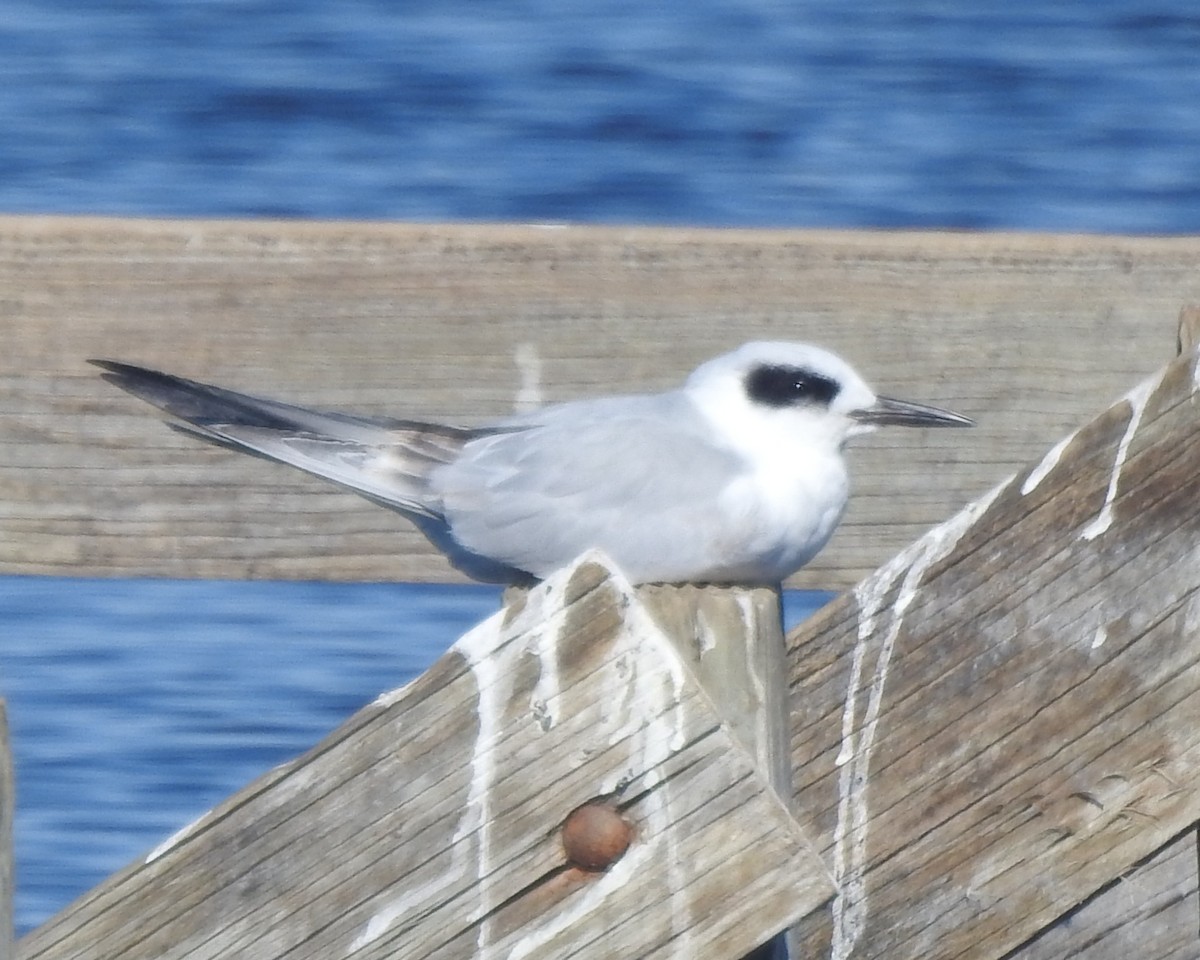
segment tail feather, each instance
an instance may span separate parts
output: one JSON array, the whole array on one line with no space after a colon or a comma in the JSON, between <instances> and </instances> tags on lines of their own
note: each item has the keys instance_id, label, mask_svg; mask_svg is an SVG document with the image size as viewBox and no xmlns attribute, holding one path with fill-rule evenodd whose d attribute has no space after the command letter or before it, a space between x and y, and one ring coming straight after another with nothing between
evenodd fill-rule
<instances>
[{"instance_id":1,"label":"tail feather","mask_svg":"<svg viewBox=\"0 0 1200 960\"><path fill-rule=\"evenodd\" d=\"M413 516L441 520L441 505L429 490L428 477L433 468L454 460L467 442L491 431L465 429L416 421L365 417L336 413L324 413L281 402L259 398L150 369L110 360L91 360L105 371L103 378L178 419L170 426L201 439L296 467L358 492L374 501Z\"/></svg>"}]
</instances>

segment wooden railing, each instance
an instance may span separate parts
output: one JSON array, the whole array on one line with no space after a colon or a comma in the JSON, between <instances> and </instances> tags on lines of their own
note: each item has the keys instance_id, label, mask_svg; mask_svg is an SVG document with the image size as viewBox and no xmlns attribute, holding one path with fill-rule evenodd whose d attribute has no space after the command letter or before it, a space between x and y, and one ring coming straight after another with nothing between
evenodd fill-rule
<instances>
[{"instance_id":1,"label":"wooden railing","mask_svg":"<svg viewBox=\"0 0 1200 960\"><path fill-rule=\"evenodd\" d=\"M852 586L924 531L1041 453L1162 362L1181 305L1200 302L1200 239L799 231L756 231L0 218L0 526L0 573L399 580L442 580L457 577L409 524L309 477L200 445L163 428L150 409L99 380L86 357L124 359L307 405L476 424L530 403L675 385L698 363L749 339L776 338L820 342L844 356L882 393L945 405L978 419L975 431L881 431L849 449L854 497L834 541L789 585L830 589Z\"/></svg>"}]
</instances>

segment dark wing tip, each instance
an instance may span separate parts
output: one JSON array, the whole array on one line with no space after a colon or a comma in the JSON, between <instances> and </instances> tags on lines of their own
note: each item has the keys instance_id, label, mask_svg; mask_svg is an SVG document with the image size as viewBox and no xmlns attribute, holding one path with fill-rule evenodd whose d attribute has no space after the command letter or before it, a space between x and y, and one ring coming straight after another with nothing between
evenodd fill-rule
<instances>
[{"instance_id":1,"label":"dark wing tip","mask_svg":"<svg viewBox=\"0 0 1200 960\"><path fill-rule=\"evenodd\" d=\"M139 376L162 377L169 376L158 371L132 364L109 359L97 358L89 358L87 362L110 373L133 377Z\"/></svg>"},{"instance_id":2,"label":"dark wing tip","mask_svg":"<svg viewBox=\"0 0 1200 960\"><path fill-rule=\"evenodd\" d=\"M154 375L155 372L134 365L112 360L91 358L86 361L106 372L101 374L102 379L130 392L136 392L133 384L149 375Z\"/></svg>"},{"instance_id":3,"label":"dark wing tip","mask_svg":"<svg viewBox=\"0 0 1200 960\"><path fill-rule=\"evenodd\" d=\"M90 358L87 362L104 370L103 378L113 382L158 381L174 380L179 379L167 374L151 369L115 360Z\"/></svg>"},{"instance_id":4,"label":"dark wing tip","mask_svg":"<svg viewBox=\"0 0 1200 960\"><path fill-rule=\"evenodd\" d=\"M88 359L89 363L103 370L102 379L174 416L194 422L210 419L214 412L212 401L220 391L203 384L180 377L136 365L108 359Z\"/></svg>"}]
</instances>

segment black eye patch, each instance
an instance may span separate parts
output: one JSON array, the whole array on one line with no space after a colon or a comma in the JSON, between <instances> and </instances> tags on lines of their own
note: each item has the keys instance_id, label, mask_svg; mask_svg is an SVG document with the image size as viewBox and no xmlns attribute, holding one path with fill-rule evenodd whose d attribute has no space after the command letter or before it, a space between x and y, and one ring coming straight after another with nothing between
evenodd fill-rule
<instances>
[{"instance_id":1,"label":"black eye patch","mask_svg":"<svg viewBox=\"0 0 1200 960\"><path fill-rule=\"evenodd\" d=\"M802 368L787 366L757 366L748 373L745 383L747 394L751 400L762 405L775 408L798 405L828 406L840 391L840 384L835 380Z\"/></svg>"}]
</instances>

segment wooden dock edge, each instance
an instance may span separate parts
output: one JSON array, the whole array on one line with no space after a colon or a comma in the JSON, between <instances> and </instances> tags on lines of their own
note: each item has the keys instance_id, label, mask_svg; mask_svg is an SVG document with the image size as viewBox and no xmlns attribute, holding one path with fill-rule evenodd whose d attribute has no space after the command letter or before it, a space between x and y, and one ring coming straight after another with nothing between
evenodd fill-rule
<instances>
[{"instance_id":1,"label":"wooden dock edge","mask_svg":"<svg viewBox=\"0 0 1200 960\"><path fill-rule=\"evenodd\" d=\"M840 891L832 906L832 929L794 940L801 957L830 935L833 957L971 957L1031 960L1088 943L1091 958L1197 955L1195 826L1200 813L1200 499L1200 357L1190 349L1008 480L923 537L788 637L796 816L816 838ZM1174 925L1164 928L1161 911L1179 902Z\"/></svg>"},{"instance_id":2,"label":"wooden dock edge","mask_svg":"<svg viewBox=\"0 0 1200 960\"><path fill-rule=\"evenodd\" d=\"M306 958L505 958L743 956L833 898L829 873L756 757L754 724L727 723L690 664L723 644L702 616L681 639L666 636L672 601L647 602L600 558L590 558L531 590L522 603L505 609L467 634L423 676L365 708L307 754L246 788L21 940L21 960L238 956ZM564 824L584 805L616 833L568 843ZM713 603L703 607L711 621L744 624L756 601L730 593L726 616ZM739 689L757 713L772 683L750 670ZM776 606L776 645L783 656Z\"/></svg>"},{"instance_id":3,"label":"wooden dock edge","mask_svg":"<svg viewBox=\"0 0 1200 960\"><path fill-rule=\"evenodd\" d=\"M834 540L790 585L822 589L852 586L928 528L1024 464L1160 361L1181 305L1200 302L1200 239L889 231L758 230L463 224L312 223L0 217L0 505L0 574L373 580L462 580L405 520L297 472L198 444L163 427L154 412L100 380L85 358L111 356L310 406L474 424L543 402L675 386L697 363L753 338L819 342L844 356L881 392L951 407L979 421L973 431L881 431L849 448L854 496Z\"/></svg>"}]
</instances>

